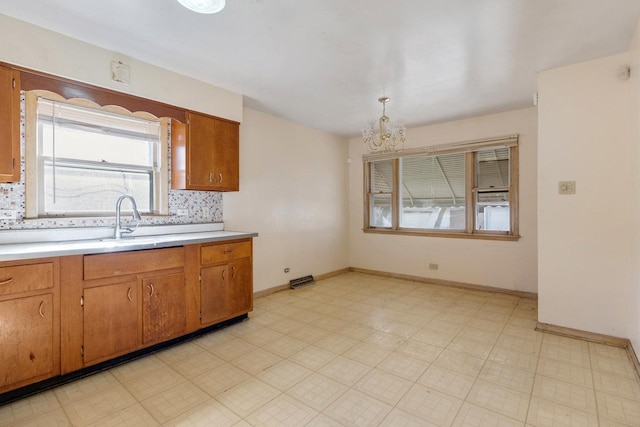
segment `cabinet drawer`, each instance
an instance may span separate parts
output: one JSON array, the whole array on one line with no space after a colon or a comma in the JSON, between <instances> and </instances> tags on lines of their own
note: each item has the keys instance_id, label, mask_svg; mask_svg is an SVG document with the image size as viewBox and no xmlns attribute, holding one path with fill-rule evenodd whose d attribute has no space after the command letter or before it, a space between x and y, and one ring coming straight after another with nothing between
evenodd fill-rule
<instances>
[{"instance_id":1,"label":"cabinet drawer","mask_svg":"<svg viewBox=\"0 0 640 427\"><path fill-rule=\"evenodd\" d=\"M84 279L89 280L112 277L122 276L146 272L182 267L184 266L184 247L124 252L108 254L90 255L84 256Z\"/></svg>"},{"instance_id":2,"label":"cabinet drawer","mask_svg":"<svg viewBox=\"0 0 640 427\"><path fill-rule=\"evenodd\" d=\"M22 265L0 267L0 296L14 293L44 289L53 288L53 262L45 263Z\"/></svg>"},{"instance_id":3,"label":"cabinet drawer","mask_svg":"<svg viewBox=\"0 0 640 427\"><path fill-rule=\"evenodd\" d=\"M207 246L203 246L201 249L201 264L206 265L213 264L230 261L230 260L251 257L252 250L251 241L247 240L248 241L223 243Z\"/></svg>"}]
</instances>

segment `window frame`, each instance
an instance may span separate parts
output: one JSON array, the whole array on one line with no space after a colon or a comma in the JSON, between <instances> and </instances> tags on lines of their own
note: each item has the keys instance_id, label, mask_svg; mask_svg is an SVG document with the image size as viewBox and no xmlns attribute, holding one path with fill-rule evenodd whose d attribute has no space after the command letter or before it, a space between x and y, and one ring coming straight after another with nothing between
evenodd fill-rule
<instances>
[{"instance_id":1,"label":"window frame","mask_svg":"<svg viewBox=\"0 0 640 427\"><path fill-rule=\"evenodd\" d=\"M502 137L418 148L369 154L363 155L364 191L364 223L363 232L368 233L373 233L455 238L516 241L520 238L519 229L519 134ZM400 227L400 214L402 207L401 193L400 159L404 157L423 155L435 155L465 152L465 229L432 229ZM509 186L502 189L509 192L509 215L510 231L476 230L476 211L478 194L488 189L478 189L477 158L477 152L489 149L509 147ZM372 197L377 193L371 192L371 166L375 161L392 160L391 227L370 226L371 203Z\"/></svg>"},{"instance_id":2,"label":"window frame","mask_svg":"<svg viewBox=\"0 0 640 427\"><path fill-rule=\"evenodd\" d=\"M169 160L168 156L169 132L169 118L159 118L150 113L144 112L137 112L133 113L123 107L115 106L101 106L90 100L81 98L67 99L55 93L45 90L33 90L25 92L25 201L25 219L64 217L62 218L113 217L114 212L72 212L61 214L42 214L41 188L43 176L43 158L38 155L38 136L37 103L38 97L55 101L127 116L135 117L145 120L159 121L160 125L160 139L159 143L156 170L152 172L152 190L151 199L154 204L151 208L151 212L142 215L168 215L168 203L169 183L168 174Z\"/></svg>"}]
</instances>

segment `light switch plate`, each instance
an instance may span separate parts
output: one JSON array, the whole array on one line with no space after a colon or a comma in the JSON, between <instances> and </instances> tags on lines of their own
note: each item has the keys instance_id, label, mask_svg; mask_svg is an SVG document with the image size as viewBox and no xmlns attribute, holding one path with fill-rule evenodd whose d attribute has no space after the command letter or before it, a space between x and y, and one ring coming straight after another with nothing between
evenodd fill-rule
<instances>
[{"instance_id":1,"label":"light switch plate","mask_svg":"<svg viewBox=\"0 0 640 427\"><path fill-rule=\"evenodd\" d=\"M559 181L558 188L558 194L563 195L572 195L576 193L576 182L574 181Z\"/></svg>"}]
</instances>

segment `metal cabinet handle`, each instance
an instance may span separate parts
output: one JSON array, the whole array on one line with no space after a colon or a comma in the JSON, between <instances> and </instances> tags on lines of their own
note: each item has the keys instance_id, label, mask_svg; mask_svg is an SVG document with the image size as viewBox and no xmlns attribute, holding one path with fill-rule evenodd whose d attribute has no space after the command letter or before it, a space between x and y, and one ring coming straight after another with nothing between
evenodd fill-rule
<instances>
[{"instance_id":1,"label":"metal cabinet handle","mask_svg":"<svg viewBox=\"0 0 640 427\"><path fill-rule=\"evenodd\" d=\"M10 284L13 280L13 278L12 277L4 281L0 281L0 286L5 285L6 285Z\"/></svg>"},{"instance_id":2,"label":"metal cabinet handle","mask_svg":"<svg viewBox=\"0 0 640 427\"><path fill-rule=\"evenodd\" d=\"M219 184L222 184L223 178L223 177L222 173L219 173Z\"/></svg>"},{"instance_id":3,"label":"metal cabinet handle","mask_svg":"<svg viewBox=\"0 0 640 427\"><path fill-rule=\"evenodd\" d=\"M235 278L236 274L236 268L234 267L232 267L232 278Z\"/></svg>"},{"instance_id":4,"label":"metal cabinet handle","mask_svg":"<svg viewBox=\"0 0 640 427\"><path fill-rule=\"evenodd\" d=\"M132 301L132 288L130 287L127 292L127 297L129 301Z\"/></svg>"},{"instance_id":5,"label":"metal cabinet handle","mask_svg":"<svg viewBox=\"0 0 640 427\"><path fill-rule=\"evenodd\" d=\"M155 289L153 284L151 283L148 285L150 289L150 295L149 295L150 297L154 295Z\"/></svg>"},{"instance_id":6,"label":"metal cabinet handle","mask_svg":"<svg viewBox=\"0 0 640 427\"><path fill-rule=\"evenodd\" d=\"M41 302L38 309L39 314L41 318L43 318L45 317L43 311L44 301L41 301Z\"/></svg>"},{"instance_id":7,"label":"metal cabinet handle","mask_svg":"<svg viewBox=\"0 0 640 427\"><path fill-rule=\"evenodd\" d=\"M226 268L222 270L222 279L225 280L226 280L225 274L226 272Z\"/></svg>"},{"instance_id":8,"label":"metal cabinet handle","mask_svg":"<svg viewBox=\"0 0 640 427\"><path fill-rule=\"evenodd\" d=\"M213 174L211 171L209 174L209 182L212 183L214 182L213 178Z\"/></svg>"}]
</instances>

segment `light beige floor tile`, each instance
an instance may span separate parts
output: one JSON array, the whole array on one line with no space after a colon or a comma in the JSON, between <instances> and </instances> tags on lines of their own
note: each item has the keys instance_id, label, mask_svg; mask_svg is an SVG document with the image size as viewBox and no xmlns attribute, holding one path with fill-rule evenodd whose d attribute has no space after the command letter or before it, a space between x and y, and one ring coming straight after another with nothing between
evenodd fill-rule
<instances>
[{"instance_id":1,"label":"light beige floor tile","mask_svg":"<svg viewBox=\"0 0 640 427\"><path fill-rule=\"evenodd\" d=\"M332 352L338 355L342 354L360 342L358 340L335 333L334 333L318 341L313 345L315 345L324 349Z\"/></svg>"},{"instance_id":2,"label":"light beige floor tile","mask_svg":"<svg viewBox=\"0 0 640 427\"><path fill-rule=\"evenodd\" d=\"M500 313L493 312L480 309L476 313L473 319L469 322L472 324L474 323L474 319L478 319L489 320L501 324L500 331L505 325L510 317L508 314Z\"/></svg>"},{"instance_id":3,"label":"light beige floor tile","mask_svg":"<svg viewBox=\"0 0 640 427\"><path fill-rule=\"evenodd\" d=\"M596 392L596 396L599 416L605 419L611 420L630 426L636 426L640 424L640 404L636 401L626 399L613 395L600 392Z\"/></svg>"},{"instance_id":4,"label":"light beige floor tile","mask_svg":"<svg viewBox=\"0 0 640 427\"><path fill-rule=\"evenodd\" d=\"M16 422L17 423L5 424L0 422L0 425L4 425L14 427L67 427L73 426L62 408L58 408L48 412Z\"/></svg>"},{"instance_id":5,"label":"light beige floor tile","mask_svg":"<svg viewBox=\"0 0 640 427\"><path fill-rule=\"evenodd\" d=\"M324 329L331 332L335 332L338 330L343 328L349 324L349 322L345 320L337 318L334 315L330 317L324 317L314 322L314 326Z\"/></svg>"},{"instance_id":6,"label":"light beige floor tile","mask_svg":"<svg viewBox=\"0 0 640 427\"><path fill-rule=\"evenodd\" d=\"M59 401L63 405L81 399L113 387L119 384L118 380L109 372L100 372L84 378L82 378L54 389L54 392Z\"/></svg>"},{"instance_id":7,"label":"light beige floor tile","mask_svg":"<svg viewBox=\"0 0 640 427\"><path fill-rule=\"evenodd\" d=\"M140 404L136 404L121 411L109 415L89 425L89 427L151 427L160 425Z\"/></svg>"},{"instance_id":8,"label":"light beige floor tile","mask_svg":"<svg viewBox=\"0 0 640 427\"><path fill-rule=\"evenodd\" d=\"M192 382L213 397L221 393L250 378L250 375L238 368L230 364L226 363L193 379Z\"/></svg>"},{"instance_id":9,"label":"light beige floor tile","mask_svg":"<svg viewBox=\"0 0 640 427\"><path fill-rule=\"evenodd\" d=\"M438 425L429 422L419 417L415 416L397 408L394 408L385 418L379 427L396 427L400 426L405 427L437 427Z\"/></svg>"},{"instance_id":10,"label":"light beige floor tile","mask_svg":"<svg viewBox=\"0 0 640 427\"><path fill-rule=\"evenodd\" d=\"M365 339L369 336L375 332L375 329L368 326L357 323L351 323L335 332L341 335L360 341Z\"/></svg>"},{"instance_id":11,"label":"light beige floor tile","mask_svg":"<svg viewBox=\"0 0 640 427\"><path fill-rule=\"evenodd\" d=\"M266 327L259 327L243 333L236 336L249 343L259 347L263 346L280 338L285 335L281 333Z\"/></svg>"},{"instance_id":12,"label":"light beige floor tile","mask_svg":"<svg viewBox=\"0 0 640 427\"><path fill-rule=\"evenodd\" d=\"M405 341L403 338L396 335L383 332L379 331L376 331L365 339L362 341L377 345L391 351L394 351L402 345Z\"/></svg>"},{"instance_id":13,"label":"light beige floor tile","mask_svg":"<svg viewBox=\"0 0 640 427\"><path fill-rule=\"evenodd\" d=\"M174 370L167 366L148 374L136 378L123 384L130 393L139 400L143 400L166 390L186 381L185 377L184 377Z\"/></svg>"},{"instance_id":14,"label":"light beige floor tile","mask_svg":"<svg viewBox=\"0 0 640 427\"><path fill-rule=\"evenodd\" d=\"M597 371L593 371L594 390L609 394L613 394L626 399L638 401L640 406L640 384L637 379L627 377L609 373Z\"/></svg>"},{"instance_id":15,"label":"light beige floor tile","mask_svg":"<svg viewBox=\"0 0 640 427\"><path fill-rule=\"evenodd\" d=\"M109 372L118 379L122 383L126 382L158 370L167 366L164 362L154 355L150 355L113 368Z\"/></svg>"},{"instance_id":16,"label":"light beige floor tile","mask_svg":"<svg viewBox=\"0 0 640 427\"><path fill-rule=\"evenodd\" d=\"M446 368L435 365L431 365L417 382L422 385L431 389L437 390L444 393L464 401L475 380L475 377L465 375Z\"/></svg>"},{"instance_id":17,"label":"light beige floor tile","mask_svg":"<svg viewBox=\"0 0 640 427\"><path fill-rule=\"evenodd\" d=\"M200 404L194 408L180 416L163 425L169 427L229 427L239 422L241 418L216 400L210 399Z\"/></svg>"},{"instance_id":18,"label":"light beige floor tile","mask_svg":"<svg viewBox=\"0 0 640 427\"><path fill-rule=\"evenodd\" d=\"M318 327L313 325L308 325L304 327L290 333L289 336L305 342L305 343L312 344L327 336L333 332Z\"/></svg>"},{"instance_id":19,"label":"light beige floor tile","mask_svg":"<svg viewBox=\"0 0 640 427\"><path fill-rule=\"evenodd\" d=\"M596 356L616 359L628 361L629 359L627 350L621 348L608 345L590 342L588 344L590 353L592 356Z\"/></svg>"},{"instance_id":20,"label":"light beige floor tile","mask_svg":"<svg viewBox=\"0 0 640 427\"><path fill-rule=\"evenodd\" d=\"M524 427L524 422L510 418L466 402L463 405L452 426L455 427Z\"/></svg>"},{"instance_id":21,"label":"light beige floor tile","mask_svg":"<svg viewBox=\"0 0 640 427\"><path fill-rule=\"evenodd\" d=\"M320 414L314 419L305 426L308 427L344 427L344 424L341 423L323 414Z\"/></svg>"},{"instance_id":22,"label":"light beige floor tile","mask_svg":"<svg viewBox=\"0 0 640 427\"><path fill-rule=\"evenodd\" d=\"M352 388L354 388L378 400L393 406L397 403L412 386L412 382L381 370L373 369Z\"/></svg>"},{"instance_id":23,"label":"light beige floor tile","mask_svg":"<svg viewBox=\"0 0 640 427\"><path fill-rule=\"evenodd\" d=\"M53 391L47 391L0 406L0 425L9 425L10 423L35 417L52 411L61 407L61 406Z\"/></svg>"},{"instance_id":24,"label":"light beige floor tile","mask_svg":"<svg viewBox=\"0 0 640 427\"><path fill-rule=\"evenodd\" d=\"M360 392L353 390L349 390L325 410L323 413L340 422L346 425L359 426L378 426L382 421L391 410L391 406L370 397Z\"/></svg>"},{"instance_id":25,"label":"light beige floor tile","mask_svg":"<svg viewBox=\"0 0 640 427\"><path fill-rule=\"evenodd\" d=\"M583 387L552 378L538 375L535 380L533 390L533 395L549 401L552 401L578 410L595 414L597 413L596 408L595 394L593 389Z\"/></svg>"},{"instance_id":26,"label":"light beige floor tile","mask_svg":"<svg viewBox=\"0 0 640 427\"><path fill-rule=\"evenodd\" d=\"M171 365L177 362L193 356L205 350L193 341L189 341L163 350L155 354L155 355L167 365Z\"/></svg>"},{"instance_id":27,"label":"light beige floor tile","mask_svg":"<svg viewBox=\"0 0 640 427\"><path fill-rule=\"evenodd\" d=\"M337 354L313 345L309 345L287 359L290 360L314 371L319 369L330 361L336 358Z\"/></svg>"},{"instance_id":28,"label":"light beige floor tile","mask_svg":"<svg viewBox=\"0 0 640 427\"><path fill-rule=\"evenodd\" d=\"M582 368L568 363L561 362L551 359L543 358L539 358L536 374L553 378L588 388L593 388L593 380L592 371L586 368Z\"/></svg>"},{"instance_id":29,"label":"light beige floor tile","mask_svg":"<svg viewBox=\"0 0 640 427\"><path fill-rule=\"evenodd\" d=\"M250 414L275 398L281 394L277 389L255 378L251 378L216 396L216 400L242 417L246 417Z\"/></svg>"},{"instance_id":30,"label":"light beige floor tile","mask_svg":"<svg viewBox=\"0 0 640 427\"><path fill-rule=\"evenodd\" d=\"M241 339L235 337L225 341L216 346L209 348L208 350L215 355L220 358L226 361L229 361L241 356L257 348L256 346L245 341Z\"/></svg>"},{"instance_id":31,"label":"light beige floor tile","mask_svg":"<svg viewBox=\"0 0 640 427\"><path fill-rule=\"evenodd\" d=\"M435 330L425 327L420 330L414 334L411 338L412 341L416 341L444 348L448 346L455 337L458 332L448 332Z\"/></svg>"},{"instance_id":32,"label":"light beige floor tile","mask_svg":"<svg viewBox=\"0 0 640 427\"><path fill-rule=\"evenodd\" d=\"M413 382L417 381L430 365L429 363L395 352L388 356L385 360L378 364L378 368L387 372L409 380Z\"/></svg>"},{"instance_id":33,"label":"light beige floor tile","mask_svg":"<svg viewBox=\"0 0 640 427\"><path fill-rule=\"evenodd\" d=\"M478 380L474 385L468 395L467 401L481 407L501 414L514 419L524 422L526 418L530 398L530 394L523 393L494 384Z\"/></svg>"},{"instance_id":34,"label":"light beige floor tile","mask_svg":"<svg viewBox=\"0 0 640 427\"><path fill-rule=\"evenodd\" d=\"M396 407L417 417L437 425L450 425L453 421L462 405L463 401L429 388L416 384L408 391Z\"/></svg>"},{"instance_id":35,"label":"light beige floor tile","mask_svg":"<svg viewBox=\"0 0 640 427\"><path fill-rule=\"evenodd\" d=\"M580 411L570 407L565 406L556 402L549 401L533 396L531 400L527 418L528 425L543 427L553 427L557 426L562 427L598 427L599 425L597 416L591 413Z\"/></svg>"},{"instance_id":36,"label":"light beige floor tile","mask_svg":"<svg viewBox=\"0 0 640 427\"><path fill-rule=\"evenodd\" d=\"M306 323L289 318L286 318L282 320L268 325L268 328L274 331L281 333L285 335L289 334L299 329L307 326Z\"/></svg>"},{"instance_id":37,"label":"light beige floor tile","mask_svg":"<svg viewBox=\"0 0 640 427\"><path fill-rule=\"evenodd\" d=\"M348 390L348 387L338 382L319 374L313 374L302 381L287 391L286 394L295 398L310 407L318 411L322 411Z\"/></svg>"},{"instance_id":38,"label":"light beige floor tile","mask_svg":"<svg viewBox=\"0 0 640 427\"><path fill-rule=\"evenodd\" d=\"M596 370L628 377L633 379L637 378L634 366L629 360L623 360L618 358L614 358L594 355L591 366L594 371Z\"/></svg>"},{"instance_id":39,"label":"light beige floor tile","mask_svg":"<svg viewBox=\"0 0 640 427\"><path fill-rule=\"evenodd\" d=\"M420 327L406 323L402 321L392 321L379 330L390 334L396 335L404 339L409 339L413 335L419 330L421 329Z\"/></svg>"},{"instance_id":40,"label":"light beige floor tile","mask_svg":"<svg viewBox=\"0 0 640 427\"><path fill-rule=\"evenodd\" d=\"M392 353L391 351L377 345L364 342L361 342L348 350L343 354L344 356L373 367L380 363Z\"/></svg>"},{"instance_id":41,"label":"light beige floor tile","mask_svg":"<svg viewBox=\"0 0 640 427\"><path fill-rule=\"evenodd\" d=\"M493 348L493 343L487 343L474 340L475 339L463 338L456 336L447 347L447 349L471 356L480 359L487 359Z\"/></svg>"},{"instance_id":42,"label":"light beige floor tile","mask_svg":"<svg viewBox=\"0 0 640 427\"><path fill-rule=\"evenodd\" d=\"M591 364L588 350L582 350L560 345L549 344L544 342L544 339L541 348L540 356L551 359L585 368L590 368Z\"/></svg>"},{"instance_id":43,"label":"light beige floor tile","mask_svg":"<svg viewBox=\"0 0 640 427\"><path fill-rule=\"evenodd\" d=\"M481 370L485 362L484 360L446 349L445 348L433 363L438 366L449 369L468 376L477 377Z\"/></svg>"},{"instance_id":44,"label":"light beige floor tile","mask_svg":"<svg viewBox=\"0 0 640 427\"><path fill-rule=\"evenodd\" d=\"M468 326L463 327L454 339L463 338L481 342L487 344L491 345L491 346L495 344L500 334L500 331L489 331L472 326L468 325Z\"/></svg>"},{"instance_id":45,"label":"light beige floor tile","mask_svg":"<svg viewBox=\"0 0 640 427\"><path fill-rule=\"evenodd\" d=\"M283 360L283 358L264 349L258 348L231 361L230 363L239 368L252 375L256 375Z\"/></svg>"},{"instance_id":46,"label":"light beige floor tile","mask_svg":"<svg viewBox=\"0 0 640 427\"><path fill-rule=\"evenodd\" d=\"M369 372L372 368L369 366L342 356L339 356L332 360L320 369L317 372L350 387L355 384Z\"/></svg>"},{"instance_id":47,"label":"light beige floor tile","mask_svg":"<svg viewBox=\"0 0 640 427\"><path fill-rule=\"evenodd\" d=\"M132 406L137 403L134 397L122 386L119 385L114 387L92 395L84 399L72 402L64 406L64 409L71 422L75 425L87 425Z\"/></svg>"},{"instance_id":48,"label":"light beige floor tile","mask_svg":"<svg viewBox=\"0 0 640 427\"><path fill-rule=\"evenodd\" d=\"M193 383L186 382L159 393L141 402L145 409L160 423L164 423L181 415L208 400L210 397Z\"/></svg>"},{"instance_id":49,"label":"light beige floor tile","mask_svg":"<svg viewBox=\"0 0 640 427\"><path fill-rule=\"evenodd\" d=\"M318 415L318 412L310 408L298 401L286 395L282 395L269 402L251 414L245 420L254 426L293 427L304 426Z\"/></svg>"},{"instance_id":50,"label":"light beige floor tile","mask_svg":"<svg viewBox=\"0 0 640 427\"><path fill-rule=\"evenodd\" d=\"M495 346L511 350L534 355L539 355L542 343L542 336L541 334L531 338L520 336L513 336L505 334L501 334L496 342Z\"/></svg>"},{"instance_id":51,"label":"light beige floor tile","mask_svg":"<svg viewBox=\"0 0 640 427\"><path fill-rule=\"evenodd\" d=\"M263 348L281 357L286 358L298 352L304 348L309 345L303 341L289 336L284 336L262 347Z\"/></svg>"},{"instance_id":52,"label":"light beige floor tile","mask_svg":"<svg viewBox=\"0 0 640 427\"><path fill-rule=\"evenodd\" d=\"M446 314L442 314L427 324L425 328L432 330L456 335L463 327L468 321L468 318L457 316L449 317L449 319L444 318Z\"/></svg>"},{"instance_id":53,"label":"light beige floor tile","mask_svg":"<svg viewBox=\"0 0 640 427\"><path fill-rule=\"evenodd\" d=\"M444 349L444 348L421 342L410 340L403 343L396 351L396 353L400 353L410 357L430 363L434 361L437 357Z\"/></svg>"},{"instance_id":54,"label":"light beige floor tile","mask_svg":"<svg viewBox=\"0 0 640 427\"><path fill-rule=\"evenodd\" d=\"M284 360L269 368L258 375L257 378L281 391L286 391L313 373L314 372L302 366L288 360Z\"/></svg>"},{"instance_id":55,"label":"light beige floor tile","mask_svg":"<svg viewBox=\"0 0 640 427\"><path fill-rule=\"evenodd\" d=\"M540 340L541 343L545 334L535 330L537 322L515 317L511 317L500 334L513 337L518 337L529 340Z\"/></svg>"},{"instance_id":56,"label":"light beige floor tile","mask_svg":"<svg viewBox=\"0 0 640 427\"><path fill-rule=\"evenodd\" d=\"M192 378L210 370L225 363L222 359L207 351L202 351L184 359L175 362L170 365L171 368L182 375L187 378Z\"/></svg>"},{"instance_id":57,"label":"light beige floor tile","mask_svg":"<svg viewBox=\"0 0 640 427\"><path fill-rule=\"evenodd\" d=\"M532 373L536 372L538 358L534 355L498 347L494 347L488 358L488 360L518 369L524 370Z\"/></svg>"},{"instance_id":58,"label":"light beige floor tile","mask_svg":"<svg viewBox=\"0 0 640 427\"><path fill-rule=\"evenodd\" d=\"M495 384L507 387L525 393L531 393L535 375L532 373L496 363L497 362L487 361L478 377L478 379Z\"/></svg>"},{"instance_id":59,"label":"light beige floor tile","mask_svg":"<svg viewBox=\"0 0 640 427\"><path fill-rule=\"evenodd\" d=\"M206 350L214 348L225 342L233 340L235 337L232 335L227 333L223 330L218 330L206 334L199 337L192 342ZM271 315L267 312L263 312L256 317L267 317ZM257 322L253 317L250 322Z\"/></svg>"}]
</instances>

